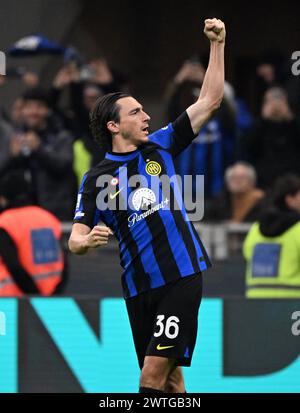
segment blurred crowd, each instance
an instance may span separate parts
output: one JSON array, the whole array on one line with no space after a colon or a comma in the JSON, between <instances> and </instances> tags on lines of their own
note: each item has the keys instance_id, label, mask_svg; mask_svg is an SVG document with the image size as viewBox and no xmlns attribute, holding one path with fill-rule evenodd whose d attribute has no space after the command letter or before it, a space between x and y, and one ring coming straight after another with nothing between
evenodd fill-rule
<instances>
[{"instance_id":1,"label":"blurred crowd","mask_svg":"<svg viewBox=\"0 0 300 413\"><path fill-rule=\"evenodd\" d=\"M288 63L276 55L269 53L259 59L253 75L255 82L252 93L255 106L250 110L250 97L242 99L236 94L234 86L225 81L224 100L216 115L207 122L193 142L177 160L178 173L183 177L187 174L203 174L205 178L205 209L204 220L212 222L252 222L258 219L260 215L272 202L272 191L277 179L287 174L300 175L300 111L299 105L300 97L299 80L287 70ZM183 63L180 69L168 85L165 96L167 117L169 122L197 99L205 73L205 66L200 59L191 58Z\"/></svg>"},{"instance_id":2,"label":"blurred crowd","mask_svg":"<svg viewBox=\"0 0 300 413\"><path fill-rule=\"evenodd\" d=\"M105 59L99 58L92 61L82 69L74 62L69 62L60 69L54 79L50 88L46 88L41 84L37 75L27 71L19 79L29 87L26 91L14 101L9 114L3 112L0 121L0 170L2 175L11 170L22 170L31 184L32 196L34 203L46 209L55 215L60 221L71 221L73 217L74 207L79 183L84 173L92 166L100 162L104 154L104 150L95 143L89 129L89 112L99 96L119 90L128 91L127 78L110 68Z\"/></svg>"},{"instance_id":3,"label":"blurred crowd","mask_svg":"<svg viewBox=\"0 0 300 413\"><path fill-rule=\"evenodd\" d=\"M182 176L200 174L205 175L205 210L204 221L247 222L255 221L267 206L269 192L276 180L286 174L300 175L300 140L299 117L300 88L298 78L284 74L284 62L274 59L264 58L258 63L256 69L255 110L250 110L248 101L237 96L233 85L226 82L223 102L217 114L207 122L193 142L177 159L177 172ZM13 102L9 113L2 108L0 114L0 175L12 170L21 170L29 181L33 203L51 212L61 221L71 221L79 183L84 172L103 159L104 150L95 143L89 129L89 113L98 97L110 92L118 91L131 92L129 78L120 71L112 68L104 57L93 59L82 68L73 61L65 62L54 78L50 87L42 84L37 74L25 69L19 77L20 81L26 85L27 90ZM167 85L163 98L166 122L172 121L198 97L205 74L205 62L193 57L185 61ZM1 76L0 85L10 81Z\"/></svg>"}]
</instances>

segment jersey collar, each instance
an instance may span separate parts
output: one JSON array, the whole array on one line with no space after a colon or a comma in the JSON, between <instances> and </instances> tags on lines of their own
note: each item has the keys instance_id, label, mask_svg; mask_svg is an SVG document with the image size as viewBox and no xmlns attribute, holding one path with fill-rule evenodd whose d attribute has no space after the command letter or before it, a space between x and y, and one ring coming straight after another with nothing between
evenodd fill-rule
<instances>
[{"instance_id":1,"label":"jersey collar","mask_svg":"<svg viewBox=\"0 0 300 413\"><path fill-rule=\"evenodd\" d=\"M105 154L105 159L111 160L114 161L128 161L133 159L138 155L139 151L139 149L136 149L136 150L128 152L121 152L123 153L117 152L112 152L110 151Z\"/></svg>"}]
</instances>

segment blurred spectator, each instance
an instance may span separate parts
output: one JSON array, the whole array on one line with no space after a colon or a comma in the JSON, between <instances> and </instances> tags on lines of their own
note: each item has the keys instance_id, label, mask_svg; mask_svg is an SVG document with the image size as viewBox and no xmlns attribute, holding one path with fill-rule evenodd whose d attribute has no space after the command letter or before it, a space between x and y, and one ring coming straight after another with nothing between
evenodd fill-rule
<instances>
[{"instance_id":1,"label":"blurred spectator","mask_svg":"<svg viewBox=\"0 0 300 413\"><path fill-rule=\"evenodd\" d=\"M166 92L165 99L167 102L167 114L168 120L173 120L182 112L182 108L194 102L198 92L201 87L205 74L205 69L202 63L196 59L192 59L184 62L172 81L168 84Z\"/></svg>"},{"instance_id":2,"label":"blurred spectator","mask_svg":"<svg viewBox=\"0 0 300 413\"><path fill-rule=\"evenodd\" d=\"M205 194L206 198L214 197L223 187L223 177L225 168L233 161L234 157L236 133L236 107L231 87L227 84L225 89L229 92L225 97L220 108L215 116L208 121L202 128L193 142L178 158L176 166L178 172L182 178L186 175L205 175ZM200 61L185 61L169 86L166 93L168 121L172 121L178 117L187 107L194 103L199 95L205 73L205 69ZM193 186L193 195L197 189Z\"/></svg>"},{"instance_id":3,"label":"blurred spectator","mask_svg":"<svg viewBox=\"0 0 300 413\"><path fill-rule=\"evenodd\" d=\"M76 115L73 122L74 128L73 128L75 135L77 138L73 145L74 155L74 170L77 176L78 184L81 182L83 174L90 168L98 163L104 158L105 152L104 148L101 148L97 142L93 138L89 128L89 113L98 98L103 95L103 91L95 84L86 84L81 91L79 91L78 95L73 97L74 107ZM75 84L73 88L73 94L75 91Z\"/></svg>"},{"instance_id":4,"label":"blurred spectator","mask_svg":"<svg viewBox=\"0 0 300 413\"><path fill-rule=\"evenodd\" d=\"M230 107L235 116L235 125L236 131L238 135L247 130L252 124L252 117L248 109L246 102L240 98L235 95L235 91L232 85L225 81L224 88L224 98L227 103Z\"/></svg>"},{"instance_id":5,"label":"blurred spectator","mask_svg":"<svg viewBox=\"0 0 300 413\"><path fill-rule=\"evenodd\" d=\"M292 73L286 83L286 88L288 96L290 106L298 121L300 124L300 76L294 76Z\"/></svg>"},{"instance_id":6,"label":"blurred spectator","mask_svg":"<svg viewBox=\"0 0 300 413\"><path fill-rule=\"evenodd\" d=\"M30 196L30 187L22 172L12 171L0 179L0 206L2 210L0 217L0 296L22 296L26 294L52 295L61 288L65 274L64 270L64 259L62 250L60 246L61 226L59 222L52 214L41 208L33 205Z\"/></svg>"},{"instance_id":7,"label":"blurred spectator","mask_svg":"<svg viewBox=\"0 0 300 413\"><path fill-rule=\"evenodd\" d=\"M262 215L258 222L253 225L244 242L244 255L247 261L247 267L246 280L247 288L246 295L250 298L300 298L300 182L300 178L294 175L288 175L279 178L274 187L271 204Z\"/></svg>"},{"instance_id":8,"label":"blurred spectator","mask_svg":"<svg viewBox=\"0 0 300 413\"><path fill-rule=\"evenodd\" d=\"M29 71L25 71L23 75L22 74L22 79L23 83L28 87L26 88L34 88L38 86L40 81L38 76L36 73Z\"/></svg>"},{"instance_id":9,"label":"blurred spectator","mask_svg":"<svg viewBox=\"0 0 300 413\"><path fill-rule=\"evenodd\" d=\"M15 130L19 130L22 128L23 124L23 112L24 102L22 98L23 97L18 97L13 103L11 109L10 115L10 119L11 123Z\"/></svg>"},{"instance_id":10,"label":"blurred spectator","mask_svg":"<svg viewBox=\"0 0 300 413\"><path fill-rule=\"evenodd\" d=\"M16 67L8 67L6 73L6 78L9 79L17 79L21 80L24 85L28 88L34 88L38 86L40 82L40 80L38 74L22 66L18 66Z\"/></svg>"},{"instance_id":11,"label":"blurred spectator","mask_svg":"<svg viewBox=\"0 0 300 413\"><path fill-rule=\"evenodd\" d=\"M254 114L259 116L259 109L262 105L265 92L272 87L284 84L284 59L282 55L278 50L274 51L270 50L265 52L259 57L259 61L256 67L256 74L254 88Z\"/></svg>"},{"instance_id":12,"label":"blurred spectator","mask_svg":"<svg viewBox=\"0 0 300 413\"><path fill-rule=\"evenodd\" d=\"M105 59L94 59L86 66L80 67L74 62L70 62L63 67L57 74L53 82L51 93L51 102L53 106L57 106L61 95L64 90L68 87L70 94L70 101L68 106L72 113L71 125L75 138L90 133L88 126L89 122L89 112L97 98L107 93L119 91L128 91L128 82L126 77L110 69Z\"/></svg>"},{"instance_id":13,"label":"blurred spectator","mask_svg":"<svg viewBox=\"0 0 300 413\"><path fill-rule=\"evenodd\" d=\"M291 173L300 174L300 130L299 125L295 119L288 102L286 92L281 88L275 87L270 89L265 93L261 113L261 117L244 136L243 141L244 153L243 157L253 164L257 172L258 178L258 186L264 189L270 187L276 178L281 176L286 173Z\"/></svg>"},{"instance_id":14,"label":"blurred spectator","mask_svg":"<svg viewBox=\"0 0 300 413\"><path fill-rule=\"evenodd\" d=\"M123 75L111 69L104 58L93 59L87 66L80 67L72 61L62 68L55 77L51 91L51 101L53 106L57 106L61 95L64 90L68 89L70 101L69 104L69 115L66 123L72 131L75 138L74 147L74 169L76 173L78 181L80 182L83 174L86 170L100 162L103 158L105 153L105 149L100 147L94 140L89 129L89 113L97 99L101 96L107 93L119 91L128 91L128 79Z\"/></svg>"},{"instance_id":15,"label":"blurred spectator","mask_svg":"<svg viewBox=\"0 0 300 413\"><path fill-rule=\"evenodd\" d=\"M101 57L99 58L95 58L90 61L89 66L91 70L91 76L88 80L96 84L103 89L104 93L105 94L113 92L120 91L127 93L129 92L129 80L127 76L122 73L111 68L105 58Z\"/></svg>"},{"instance_id":16,"label":"blurred spectator","mask_svg":"<svg viewBox=\"0 0 300 413\"><path fill-rule=\"evenodd\" d=\"M205 219L213 221L244 222L256 221L264 206L264 192L256 187L256 173L254 169L251 165L244 162L238 162L226 169L225 176L225 187L217 197L211 201L210 205L207 209L205 215Z\"/></svg>"},{"instance_id":17,"label":"blurred spectator","mask_svg":"<svg viewBox=\"0 0 300 413\"><path fill-rule=\"evenodd\" d=\"M0 117L1 121L3 119L6 121L8 121L8 117L6 113L6 111L3 105L3 103L1 103L0 106ZM0 75L0 87L4 85L6 82L6 76Z\"/></svg>"},{"instance_id":18,"label":"blurred spectator","mask_svg":"<svg viewBox=\"0 0 300 413\"><path fill-rule=\"evenodd\" d=\"M48 210L62 220L71 220L73 215L74 202L75 196L75 179L72 167L73 158L72 141L71 137L66 131L62 129L60 123L55 116L51 115L46 95L41 89L33 89L26 92L23 97L24 103L22 110L23 126L19 133L14 136L11 141L11 157L5 168L10 169L18 168L26 171L30 176L33 189L35 202L40 206Z\"/></svg>"},{"instance_id":19,"label":"blurred spectator","mask_svg":"<svg viewBox=\"0 0 300 413\"><path fill-rule=\"evenodd\" d=\"M10 151L11 137L13 133L13 130L9 123L2 118L0 116L0 173L4 168L9 159L10 155Z\"/></svg>"}]
</instances>

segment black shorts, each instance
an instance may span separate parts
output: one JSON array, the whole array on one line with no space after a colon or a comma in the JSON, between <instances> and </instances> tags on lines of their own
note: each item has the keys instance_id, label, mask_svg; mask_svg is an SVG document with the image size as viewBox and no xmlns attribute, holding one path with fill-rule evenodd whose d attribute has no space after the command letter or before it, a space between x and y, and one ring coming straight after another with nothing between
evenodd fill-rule
<instances>
[{"instance_id":1,"label":"black shorts","mask_svg":"<svg viewBox=\"0 0 300 413\"><path fill-rule=\"evenodd\" d=\"M176 360L175 365L180 366L190 366L197 336L198 318L198 313L202 295L202 274L197 274L181 278L164 286L145 292L135 297L126 300L127 309L131 326L136 351L140 368L142 369L145 356L156 356L170 358Z\"/></svg>"}]
</instances>

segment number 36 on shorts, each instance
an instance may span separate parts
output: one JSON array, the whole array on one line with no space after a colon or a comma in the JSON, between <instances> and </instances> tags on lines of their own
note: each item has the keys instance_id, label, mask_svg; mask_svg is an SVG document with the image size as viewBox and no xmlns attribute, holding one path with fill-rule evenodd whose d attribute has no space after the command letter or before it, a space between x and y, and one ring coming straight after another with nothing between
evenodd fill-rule
<instances>
[{"instance_id":1,"label":"number 36 on shorts","mask_svg":"<svg viewBox=\"0 0 300 413\"><path fill-rule=\"evenodd\" d=\"M178 336L179 332L179 323L180 321L178 317L174 316L170 316L169 318L165 319L165 315L158 315L157 318L156 324L158 327L158 331L154 332L154 337L158 337L162 335L164 333L167 338L172 339L176 338Z\"/></svg>"}]
</instances>

